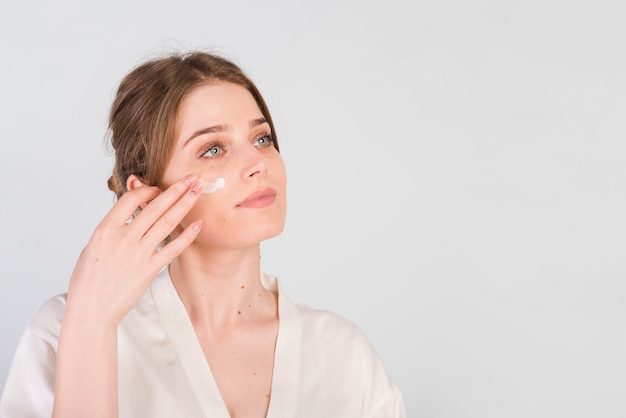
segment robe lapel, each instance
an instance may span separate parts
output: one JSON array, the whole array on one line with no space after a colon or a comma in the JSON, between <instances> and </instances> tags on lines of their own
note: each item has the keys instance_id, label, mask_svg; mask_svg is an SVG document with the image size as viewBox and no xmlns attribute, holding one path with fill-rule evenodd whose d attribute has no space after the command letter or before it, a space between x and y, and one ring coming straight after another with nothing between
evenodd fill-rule
<instances>
[{"instance_id":1,"label":"robe lapel","mask_svg":"<svg viewBox=\"0 0 626 418\"><path fill-rule=\"evenodd\" d=\"M262 275L263 286L267 289L278 294L279 328L276 345L270 402L267 418L281 418L296 417L297 410L300 375L301 331L301 321L300 314L297 308L279 288L276 278L268 275Z\"/></svg>"},{"instance_id":2,"label":"robe lapel","mask_svg":"<svg viewBox=\"0 0 626 418\"><path fill-rule=\"evenodd\" d=\"M230 418L227 410L205 357L190 319L182 302L170 278L167 267L161 271L151 286L156 306L173 348L192 386L205 417L216 418Z\"/></svg>"}]
</instances>

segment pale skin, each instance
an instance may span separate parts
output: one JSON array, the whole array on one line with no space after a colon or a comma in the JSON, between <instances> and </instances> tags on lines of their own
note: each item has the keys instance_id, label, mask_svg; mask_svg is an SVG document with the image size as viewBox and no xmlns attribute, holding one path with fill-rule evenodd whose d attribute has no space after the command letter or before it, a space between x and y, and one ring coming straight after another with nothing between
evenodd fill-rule
<instances>
[{"instance_id":1,"label":"pale skin","mask_svg":"<svg viewBox=\"0 0 626 418\"><path fill-rule=\"evenodd\" d=\"M225 404L232 418L265 417L270 403L275 344L278 330L277 296L262 287L260 281L260 242L281 232L284 227L286 178L282 158L272 144L270 128L251 95L243 88L234 84L218 82L197 87L183 99L177 114L177 130L172 158L166 168L161 184L163 191L145 185L136 176L130 176L127 183L128 190L99 225L80 256L69 284L67 307L59 341L53 417L118 417L116 328L128 311L136 304L160 269L169 263L170 275L188 313ZM203 194L198 179L211 180L217 177L224 177L227 186L211 194ZM174 240L157 253L155 248L170 233ZM124 223L139 205L144 209L129 225Z\"/></svg>"}]
</instances>

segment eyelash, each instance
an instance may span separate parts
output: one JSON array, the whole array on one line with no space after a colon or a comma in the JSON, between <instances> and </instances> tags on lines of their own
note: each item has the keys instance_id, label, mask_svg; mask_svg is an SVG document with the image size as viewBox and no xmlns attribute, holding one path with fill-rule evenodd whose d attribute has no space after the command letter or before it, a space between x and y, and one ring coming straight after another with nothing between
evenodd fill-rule
<instances>
[{"instance_id":1,"label":"eyelash","mask_svg":"<svg viewBox=\"0 0 626 418\"><path fill-rule=\"evenodd\" d=\"M262 139L264 139L268 142L262 146L269 146L274 142L273 137L270 133L266 133L259 137L254 141L255 143Z\"/></svg>"},{"instance_id":2,"label":"eyelash","mask_svg":"<svg viewBox=\"0 0 626 418\"><path fill-rule=\"evenodd\" d=\"M222 141L213 141L205 146L200 153L200 157L205 158L214 158L219 156L223 153L226 146ZM255 145L259 140L265 140L267 143L259 145L262 147L267 147L272 146L274 140L272 134L266 133L254 140ZM221 150L219 154L211 155L207 155L207 153L214 148L220 148Z\"/></svg>"},{"instance_id":3,"label":"eyelash","mask_svg":"<svg viewBox=\"0 0 626 418\"><path fill-rule=\"evenodd\" d=\"M224 151L225 145L223 142L219 141L215 141L206 145L203 149L200 154L200 157L209 158L214 158L220 155ZM218 147L221 149L220 154L214 155L207 155L211 149L215 148Z\"/></svg>"}]
</instances>

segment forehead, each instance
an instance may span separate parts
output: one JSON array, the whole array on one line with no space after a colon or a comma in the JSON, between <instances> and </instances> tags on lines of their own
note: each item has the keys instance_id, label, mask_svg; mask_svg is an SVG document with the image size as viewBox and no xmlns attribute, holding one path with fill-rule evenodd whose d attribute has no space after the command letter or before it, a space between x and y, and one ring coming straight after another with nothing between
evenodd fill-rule
<instances>
[{"instance_id":1,"label":"forehead","mask_svg":"<svg viewBox=\"0 0 626 418\"><path fill-rule=\"evenodd\" d=\"M247 89L239 85L226 82L217 82L219 83L204 84L194 88L182 100L177 113L177 125L183 129L186 125L198 122L203 123L211 121L218 123L227 123L230 121L234 122L239 118L245 118L245 119L261 117L262 114L255 100Z\"/></svg>"}]
</instances>

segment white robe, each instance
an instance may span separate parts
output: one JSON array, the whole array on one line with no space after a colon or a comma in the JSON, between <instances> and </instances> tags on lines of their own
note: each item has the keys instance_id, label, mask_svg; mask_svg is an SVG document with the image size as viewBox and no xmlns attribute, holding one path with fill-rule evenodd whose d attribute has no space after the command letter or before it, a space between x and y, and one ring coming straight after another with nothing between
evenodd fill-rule
<instances>
[{"instance_id":1,"label":"white robe","mask_svg":"<svg viewBox=\"0 0 626 418\"><path fill-rule=\"evenodd\" d=\"M278 295L279 329L277 338L268 418L347 418L351 417L404 418L405 414L401 393L388 376L377 354L363 333L352 323L332 313L298 305L291 302L279 288L277 280L273 276L261 275L263 286ZM191 322L165 267L140 301L121 322L118 332L119 417L171 418L176 417L192 418L197 417L228 418L229 414L218 389ZM27 327L18 345L0 401L0 418L50 417L53 405L55 362L59 331L66 304L66 294L49 299L37 312Z\"/></svg>"}]
</instances>

